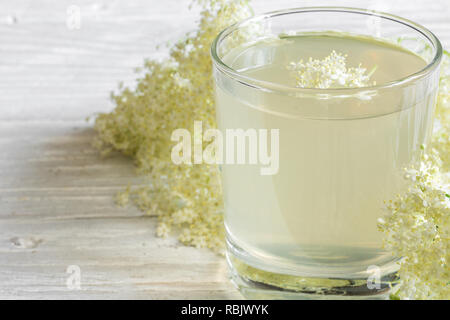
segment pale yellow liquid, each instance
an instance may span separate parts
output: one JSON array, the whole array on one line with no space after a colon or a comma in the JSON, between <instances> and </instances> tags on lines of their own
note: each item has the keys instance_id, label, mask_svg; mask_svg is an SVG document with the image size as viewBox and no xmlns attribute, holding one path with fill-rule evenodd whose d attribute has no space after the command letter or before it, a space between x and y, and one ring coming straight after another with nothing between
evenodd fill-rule
<instances>
[{"instance_id":1,"label":"pale yellow liquid","mask_svg":"<svg viewBox=\"0 0 450 320\"><path fill-rule=\"evenodd\" d=\"M277 175L261 176L259 165L222 165L225 206L225 218L228 240L241 251L240 259L253 267L272 272L311 277L363 278L369 265L378 265L384 273L392 271L394 258L381 249L382 234L377 230L377 219L383 215L384 201L393 198L406 187L402 169L416 158L422 144L426 143L430 134L435 92L420 91L414 88L406 95L399 89L393 89L387 94L380 94L368 99L349 98L333 99L318 99L314 97L294 97L269 93L227 80L216 75L217 117L220 129L276 128L280 129L280 167ZM425 68L426 62L414 54L383 42L342 35L330 34L292 37L285 41L263 42L233 50L224 59L225 63L244 74L262 80L294 86L295 81L286 68L289 62L308 58L322 59L333 50L348 55L347 66L356 66L360 63L369 70L377 66L372 79L381 84L405 77Z\"/></svg>"}]
</instances>

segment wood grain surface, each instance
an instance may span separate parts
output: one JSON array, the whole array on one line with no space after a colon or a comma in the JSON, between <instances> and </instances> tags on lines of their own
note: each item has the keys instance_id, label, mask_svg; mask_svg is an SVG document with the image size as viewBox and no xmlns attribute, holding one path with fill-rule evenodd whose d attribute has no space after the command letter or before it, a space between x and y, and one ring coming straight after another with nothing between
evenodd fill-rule
<instances>
[{"instance_id":1,"label":"wood grain surface","mask_svg":"<svg viewBox=\"0 0 450 320\"><path fill-rule=\"evenodd\" d=\"M156 218L145 216L134 207L117 207L114 203L114 194L129 184L138 184L142 181L136 174L132 161L118 154L103 159L91 145L95 133L87 117L113 109L109 96L120 80L132 86L134 77L133 69L141 64L144 58L165 56L164 50L156 51L156 45L173 42L195 27L198 10L187 10L190 1L107 0L87 1L14 0L0 3L0 299L131 299L240 299L240 295L228 280L224 259L208 251L180 246L174 238L160 239L155 237ZM331 5L378 8L419 22L435 32L446 48L450 46L450 0L416 1L256 1L252 2L257 13L284 8L315 5ZM81 24L79 29L71 30L67 25L67 9L74 5L81 9ZM79 266L81 273L81 290L66 285L70 275L66 269L72 265Z\"/></svg>"}]
</instances>

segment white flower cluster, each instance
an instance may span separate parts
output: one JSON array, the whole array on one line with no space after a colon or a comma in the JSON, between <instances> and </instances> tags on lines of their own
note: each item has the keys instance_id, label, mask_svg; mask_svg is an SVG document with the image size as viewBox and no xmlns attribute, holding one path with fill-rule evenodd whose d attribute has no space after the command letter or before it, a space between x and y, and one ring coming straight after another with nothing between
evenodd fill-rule
<instances>
[{"instance_id":1,"label":"white flower cluster","mask_svg":"<svg viewBox=\"0 0 450 320\"><path fill-rule=\"evenodd\" d=\"M177 166L171 162L170 153L173 143L170 139L172 132L179 128L189 128L193 131L194 120L201 120L206 129L216 127L212 74L212 68L209 49L213 40L222 29L248 16L251 12L246 0L195 0L202 8L198 30L173 46L170 51L170 57L163 62L147 61L142 71L143 75L137 82L136 89L120 88L119 94L113 94L112 98L116 106L113 112L99 115L96 120L95 127L98 133L97 146L106 153L114 148L134 158L140 172L148 178L148 185L141 187L128 188L117 196L117 202L123 206L131 200L142 210L159 217L159 225L156 231L157 236L165 237L171 233L178 234L178 239L184 244L199 247L208 247L219 252L225 247L222 211L222 197L219 171L216 165Z\"/></svg>"},{"instance_id":2,"label":"white flower cluster","mask_svg":"<svg viewBox=\"0 0 450 320\"><path fill-rule=\"evenodd\" d=\"M333 50L330 55L326 57L322 60L314 59L311 56L308 61L291 62L288 66L288 70L292 71L296 81L297 87L304 88L319 88L323 89L330 88L363 87L377 84L374 82L370 83L370 78L375 70L374 68L370 73L366 74L366 69L362 68L361 64L357 67L351 67L347 68L346 63L346 56Z\"/></svg>"},{"instance_id":3,"label":"white flower cluster","mask_svg":"<svg viewBox=\"0 0 450 320\"><path fill-rule=\"evenodd\" d=\"M449 166L450 152L450 103L448 86L450 82L449 58L447 57L443 64L444 69L441 79L438 100L436 124L440 127L433 137L433 148L428 153L423 155L421 161L413 167L406 169L405 177L413 184L406 194L400 195L394 200L388 202L386 216L379 220L379 229L385 233L384 245L396 256L403 257L399 269L400 283L392 290L395 296L402 299L450 299L450 270L449 266L450 256L450 180Z\"/></svg>"},{"instance_id":4,"label":"white flower cluster","mask_svg":"<svg viewBox=\"0 0 450 320\"><path fill-rule=\"evenodd\" d=\"M440 160L436 152L431 152L429 156L424 154L417 168L406 169L405 178L412 182L412 186L407 193L388 203L387 207L388 213L385 218L379 219L379 227L385 234L385 247L391 251L396 256L403 257L399 273L400 279L400 285L394 288L393 293L402 299L450 299L450 288L448 284L450 277L450 270L448 266L449 252L450 202L448 185L444 176L440 171Z\"/></svg>"}]
</instances>

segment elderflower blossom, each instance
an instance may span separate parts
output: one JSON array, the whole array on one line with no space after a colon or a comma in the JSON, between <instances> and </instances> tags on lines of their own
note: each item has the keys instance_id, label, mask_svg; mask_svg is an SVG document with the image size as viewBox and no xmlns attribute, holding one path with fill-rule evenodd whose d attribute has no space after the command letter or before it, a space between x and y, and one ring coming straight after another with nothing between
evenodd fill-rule
<instances>
[{"instance_id":1,"label":"elderflower blossom","mask_svg":"<svg viewBox=\"0 0 450 320\"><path fill-rule=\"evenodd\" d=\"M450 287L447 283L450 279L450 270L447 264L450 258L449 245L450 208L449 189L440 171L440 160L436 152L432 151L429 156L424 154L419 165L406 170L405 178L412 182L412 186L407 193L399 196L387 204L388 215L379 221L379 229L385 233L384 245L396 256L403 257L399 271L400 281L399 286L394 288L394 294L401 298L408 299L450 299Z\"/></svg>"},{"instance_id":2,"label":"elderflower blossom","mask_svg":"<svg viewBox=\"0 0 450 320\"><path fill-rule=\"evenodd\" d=\"M170 57L163 62L147 61L142 69L144 74L137 82L136 89L120 88L120 93L111 95L116 107L111 113L101 114L96 118L95 127L99 135L95 145L106 153L115 149L134 158L140 173L148 177L148 182L145 186L129 188L117 196L117 204L125 205L130 199L142 210L159 217L159 225L156 231L157 235L164 237L175 231L183 244L199 247L208 247L214 250L221 251L224 245L224 237L222 211L222 197L219 171L216 165L177 166L171 162L170 151L172 146L171 135L174 130L180 128L188 128L193 131L193 120L202 120L206 129L215 127L215 113L212 80L212 68L209 49L213 40L222 29L249 16L251 11L246 0L195 0L202 8L198 30L173 46L170 51Z\"/></svg>"},{"instance_id":3,"label":"elderflower blossom","mask_svg":"<svg viewBox=\"0 0 450 320\"><path fill-rule=\"evenodd\" d=\"M448 265L450 258L450 177L449 171L450 163L450 101L449 96L450 68L448 53L443 64L443 70L440 82L436 115L436 125L439 127L433 135L431 152L423 155L419 163L405 170L405 178L411 181L412 185L407 192L388 202L386 217L379 219L379 229L385 233L384 242L385 247L397 256L402 257L399 270L400 282L392 291L395 296L402 299L450 299L450 269Z\"/></svg>"},{"instance_id":4,"label":"elderflower blossom","mask_svg":"<svg viewBox=\"0 0 450 320\"><path fill-rule=\"evenodd\" d=\"M297 86L301 88L318 88L322 89L331 88L358 87L363 87L371 85L369 81L371 76L375 69L373 69L370 73L366 74L366 69L362 68L361 64L357 67L346 68L346 56L333 50L330 55L321 60L310 58L306 63L302 60L296 63L292 61L288 66L288 70L292 71L297 83ZM371 83L375 86L375 81Z\"/></svg>"}]
</instances>

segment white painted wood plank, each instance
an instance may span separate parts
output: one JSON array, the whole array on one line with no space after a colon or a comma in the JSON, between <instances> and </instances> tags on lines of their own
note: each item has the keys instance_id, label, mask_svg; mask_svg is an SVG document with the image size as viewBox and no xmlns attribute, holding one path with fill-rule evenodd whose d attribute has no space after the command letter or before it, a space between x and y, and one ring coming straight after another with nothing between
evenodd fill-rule
<instances>
[{"instance_id":1,"label":"white painted wood plank","mask_svg":"<svg viewBox=\"0 0 450 320\"><path fill-rule=\"evenodd\" d=\"M113 201L115 193L129 183L142 184L142 178L136 176L132 160L116 153L107 158L101 158L92 145L94 132L88 123L79 122L64 122L0 123L0 162L0 299L21 299L25 298L42 299L60 298L89 299L122 299L129 298L144 299L193 298L197 299L242 298L227 279L226 266L223 257L209 251L179 246L175 238L165 239L155 238L156 218L148 217L131 205L120 209ZM81 291L72 291L67 288L66 281L69 275L65 273L69 265L78 265L82 272Z\"/></svg>"},{"instance_id":2,"label":"white painted wood plank","mask_svg":"<svg viewBox=\"0 0 450 320\"><path fill-rule=\"evenodd\" d=\"M141 217L132 218L54 219L41 219L33 217L22 217L14 219L0 219L0 298L104 298L145 298L149 299L174 298L240 298L226 278L224 259L209 251L177 246L175 239L154 239L155 218ZM69 265L78 265L81 270L81 291L74 291L67 289L66 282L68 275L66 270ZM23 243L34 243L34 246L26 247ZM190 257L188 261L179 257Z\"/></svg>"}]
</instances>

